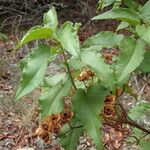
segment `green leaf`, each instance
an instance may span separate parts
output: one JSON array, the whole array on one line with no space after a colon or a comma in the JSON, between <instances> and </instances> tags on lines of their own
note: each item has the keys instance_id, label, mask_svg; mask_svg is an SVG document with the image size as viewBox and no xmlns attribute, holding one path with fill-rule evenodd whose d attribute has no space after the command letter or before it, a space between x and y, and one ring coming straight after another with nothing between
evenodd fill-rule
<instances>
[{"instance_id":1,"label":"green leaf","mask_svg":"<svg viewBox=\"0 0 150 150\"><path fill-rule=\"evenodd\" d=\"M122 21L118 26L116 30L117 31L128 27L129 25L129 23Z\"/></svg>"},{"instance_id":2,"label":"green leaf","mask_svg":"<svg viewBox=\"0 0 150 150\"><path fill-rule=\"evenodd\" d=\"M143 57L145 50L145 44L146 44L142 39L138 39L136 43L135 42L132 38L126 37L128 38L124 38L124 40L120 43L120 47L121 53L118 59L118 61L116 65L116 77L118 80L118 84L122 84L124 83L126 78L128 77L130 73L134 71L140 64L142 61L144 57Z\"/></svg>"},{"instance_id":3,"label":"green leaf","mask_svg":"<svg viewBox=\"0 0 150 150\"><path fill-rule=\"evenodd\" d=\"M107 95L107 92L105 88L100 85L93 85L87 90L87 94L84 89L78 89L73 99L73 105L75 113L75 115L83 125L83 128L87 131L88 135L92 138L95 144L98 149L103 149L103 145L101 140L102 136L101 126L101 120L99 115L103 106L105 96Z\"/></svg>"},{"instance_id":4,"label":"green leaf","mask_svg":"<svg viewBox=\"0 0 150 150\"><path fill-rule=\"evenodd\" d=\"M59 83L51 88L47 90L42 93L39 99L39 103L41 110L41 117L43 118L47 115L49 114L61 112L63 109L64 103L63 98L68 95L69 95L69 94L71 87L71 83L69 79L64 83L65 84Z\"/></svg>"},{"instance_id":5,"label":"green leaf","mask_svg":"<svg viewBox=\"0 0 150 150\"><path fill-rule=\"evenodd\" d=\"M150 148L150 141L142 140L141 139L139 144L140 146L143 150L149 150Z\"/></svg>"},{"instance_id":6,"label":"green leaf","mask_svg":"<svg viewBox=\"0 0 150 150\"><path fill-rule=\"evenodd\" d=\"M75 84L77 88L85 89L85 87L84 83L78 80L75 80Z\"/></svg>"},{"instance_id":7,"label":"green leaf","mask_svg":"<svg viewBox=\"0 0 150 150\"><path fill-rule=\"evenodd\" d=\"M71 57L69 60L69 66L76 70L78 70L86 66L80 59L81 58L75 57Z\"/></svg>"},{"instance_id":8,"label":"green leaf","mask_svg":"<svg viewBox=\"0 0 150 150\"><path fill-rule=\"evenodd\" d=\"M140 25L142 26L138 25L136 26L136 30L139 36L147 42L150 43L150 26Z\"/></svg>"},{"instance_id":9,"label":"green leaf","mask_svg":"<svg viewBox=\"0 0 150 150\"><path fill-rule=\"evenodd\" d=\"M116 0L99 0L98 4L100 9L104 9L104 8L113 4Z\"/></svg>"},{"instance_id":10,"label":"green leaf","mask_svg":"<svg viewBox=\"0 0 150 150\"><path fill-rule=\"evenodd\" d=\"M140 11L140 16L142 20L144 20L145 23L150 23L150 0L148 0L142 8L141 13Z\"/></svg>"},{"instance_id":11,"label":"green leaf","mask_svg":"<svg viewBox=\"0 0 150 150\"><path fill-rule=\"evenodd\" d=\"M59 42L60 42L64 49L70 53L74 56L79 56L80 51L80 47L79 40L77 34L77 25L74 25L73 27L73 23L69 22L65 22L57 32L56 35L57 33L57 38Z\"/></svg>"},{"instance_id":12,"label":"green leaf","mask_svg":"<svg viewBox=\"0 0 150 150\"><path fill-rule=\"evenodd\" d=\"M118 35L112 32L101 32L89 38L82 44L82 48L86 50L87 50L87 49L92 51L92 49L94 49L98 51L105 47L110 48L115 46L118 45L119 42L123 39L123 35L119 34Z\"/></svg>"},{"instance_id":13,"label":"green leaf","mask_svg":"<svg viewBox=\"0 0 150 150\"><path fill-rule=\"evenodd\" d=\"M25 44L31 41L39 39L46 39L50 38L53 32L52 29L45 27L40 26L36 26L34 27L33 27L26 33L22 39L18 44L15 49L17 49L24 45Z\"/></svg>"},{"instance_id":14,"label":"green leaf","mask_svg":"<svg viewBox=\"0 0 150 150\"><path fill-rule=\"evenodd\" d=\"M66 73L60 73L52 76L48 76L44 78L44 85L48 87L51 87L55 85L61 81L65 82L66 78Z\"/></svg>"},{"instance_id":15,"label":"green leaf","mask_svg":"<svg viewBox=\"0 0 150 150\"><path fill-rule=\"evenodd\" d=\"M26 57L21 60L19 66L22 71L27 65L28 61L29 58L30 60L30 57L31 53L29 53ZM32 51L33 51L33 50L32 49Z\"/></svg>"},{"instance_id":16,"label":"green leaf","mask_svg":"<svg viewBox=\"0 0 150 150\"><path fill-rule=\"evenodd\" d=\"M100 54L98 53L87 51L81 53L81 57L82 61L96 72L99 79L101 79L104 85L105 86L110 89L112 90L114 87L115 83L114 79L115 80L114 78L113 71L114 70L110 69L110 65L106 64L104 61L104 60Z\"/></svg>"},{"instance_id":17,"label":"green leaf","mask_svg":"<svg viewBox=\"0 0 150 150\"><path fill-rule=\"evenodd\" d=\"M46 27L50 27L52 29L56 29L58 25L58 22L57 13L54 6L52 6L52 7L48 12L44 14L43 20L45 28Z\"/></svg>"},{"instance_id":18,"label":"green leaf","mask_svg":"<svg viewBox=\"0 0 150 150\"><path fill-rule=\"evenodd\" d=\"M131 10L136 9L136 8L138 5L135 1L131 0L123 0L125 6L129 7Z\"/></svg>"},{"instance_id":19,"label":"green leaf","mask_svg":"<svg viewBox=\"0 0 150 150\"><path fill-rule=\"evenodd\" d=\"M113 9L97 16L91 19L93 20L97 20L110 19L115 19L127 22L130 24L135 25L140 23L140 19L137 13L134 11L130 9L126 8L115 8L117 9Z\"/></svg>"},{"instance_id":20,"label":"green leaf","mask_svg":"<svg viewBox=\"0 0 150 150\"><path fill-rule=\"evenodd\" d=\"M140 117L146 113L146 111L150 110L150 103L142 102L144 103L141 103L135 106L130 110L129 117L134 120L141 118Z\"/></svg>"},{"instance_id":21,"label":"green leaf","mask_svg":"<svg viewBox=\"0 0 150 150\"><path fill-rule=\"evenodd\" d=\"M19 85L19 87L16 94L16 99L19 99L28 93L34 90L43 80L44 74L47 66L48 58L50 55L50 47L40 44L42 45L39 45L35 48L34 48L30 54L31 55L28 55L27 59L25 59L23 66L22 64L23 72L23 73L21 81Z\"/></svg>"},{"instance_id":22,"label":"green leaf","mask_svg":"<svg viewBox=\"0 0 150 150\"><path fill-rule=\"evenodd\" d=\"M57 52L58 48L56 47L50 47L49 49L49 53L50 53L48 57L48 61L53 61L56 56L57 53L58 55L58 50ZM26 65L28 61L29 56L30 58L30 52L27 56L20 61L20 68L23 69Z\"/></svg>"},{"instance_id":23,"label":"green leaf","mask_svg":"<svg viewBox=\"0 0 150 150\"><path fill-rule=\"evenodd\" d=\"M144 58L142 62L138 68L139 70L145 73L149 73L150 71L150 51L146 51L144 55Z\"/></svg>"},{"instance_id":24,"label":"green leaf","mask_svg":"<svg viewBox=\"0 0 150 150\"><path fill-rule=\"evenodd\" d=\"M80 136L83 131L83 128L81 127L77 128L75 128L70 130L70 132L65 135L61 137L61 146L66 150L76 150L78 142ZM80 124L76 119L73 119L71 123L72 128L73 127L77 127L81 125Z\"/></svg>"}]
</instances>

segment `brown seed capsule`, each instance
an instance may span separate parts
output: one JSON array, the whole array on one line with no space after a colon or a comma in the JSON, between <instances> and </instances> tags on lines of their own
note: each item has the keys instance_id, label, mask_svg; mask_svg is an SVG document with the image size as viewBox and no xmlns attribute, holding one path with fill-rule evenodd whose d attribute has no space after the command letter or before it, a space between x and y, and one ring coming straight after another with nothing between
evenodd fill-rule
<instances>
[{"instance_id":1,"label":"brown seed capsule","mask_svg":"<svg viewBox=\"0 0 150 150\"><path fill-rule=\"evenodd\" d=\"M120 96L123 92L123 89L119 87L116 89L116 96Z\"/></svg>"},{"instance_id":2,"label":"brown seed capsule","mask_svg":"<svg viewBox=\"0 0 150 150\"><path fill-rule=\"evenodd\" d=\"M63 126L65 123L69 123L70 122L72 117L73 117L73 112L71 112L71 111L66 109L62 114L61 112L61 122Z\"/></svg>"},{"instance_id":3,"label":"brown seed capsule","mask_svg":"<svg viewBox=\"0 0 150 150\"><path fill-rule=\"evenodd\" d=\"M47 143L51 143L51 134L43 129L44 128L38 127L35 133L36 136L42 139Z\"/></svg>"},{"instance_id":4,"label":"brown seed capsule","mask_svg":"<svg viewBox=\"0 0 150 150\"><path fill-rule=\"evenodd\" d=\"M103 112L106 117L111 117L115 115L115 111L113 107L113 105L105 105L104 108Z\"/></svg>"},{"instance_id":5,"label":"brown seed capsule","mask_svg":"<svg viewBox=\"0 0 150 150\"><path fill-rule=\"evenodd\" d=\"M89 79L89 78L94 76L94 74L91 70L87 69L88 70L83 70L80 75L79 75L77 79L80 81L84 81Z\"/></svg>"},{"instance_id":6,"label":"brown seed capsule","mask_svg":"<svg viewBox=\"0 0 150 150\"><path fill-rule=\"evenodd\" d=\"M104 104L114 104L116 100L116 96L114 95L110 95L106 97L104 102L106 103Z\"/></svg>"}]
</instances>

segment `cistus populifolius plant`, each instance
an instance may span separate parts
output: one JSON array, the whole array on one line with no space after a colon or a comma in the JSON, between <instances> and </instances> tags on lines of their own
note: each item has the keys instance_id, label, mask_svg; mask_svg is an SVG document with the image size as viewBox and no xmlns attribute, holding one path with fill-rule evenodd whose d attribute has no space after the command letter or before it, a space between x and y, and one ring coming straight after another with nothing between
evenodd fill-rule
<instances>
[{"instance_id":1,"label":"cistus populifolius plant","mask_svg":"<svg viewBox=\"0 0 150 150\"><path fill-rule=\"evenodd\" d=\"M89 38L83 42L79 42L78 32L80 29L81 24L68 21L59 27L56 10L53 6L48 12L44 14L43 21L43 26L36 26L31 28L23 37L16 47L16 49L33 40L47 39L49 44L38 44L20 63L20 67L22 70L22 76L16 95L17 100L21 98L36 88L40 86L42 90L39 99L40 116L42 121L35 134L47 143L52 143L52 135L55 135L59 140L62 147L67 150L74 150L77 146L79 137L84 133L91 137L93 143L97 149L101 150L109 144L105 136L105 128L113 127L114 131L124 135L123 139L132 134L126 126L127 125L131 126L135 129L141 130L142 133L150 134L150 130L143 127L132 120L136 119L146 112L150 107L150 103L141 103L133 108L128 115L118 99L123 92L127 92L133 96L133 93L128 85L128 82L133 71L150 72L149 61L150 52L148 50L148 45L150 42L150 1L147 1L143 6L134 1L123 0L123 6L121 1L110 10L93 18L92 20L111 19L115 19L121 21L121 22L117 29L118 30L125 28L130 32L130 36L126 36L122 34L115 33L108 31L99 33ZM45 74L48 64L55 59L59 55L63 56L63 63L60 64L62 71L57 74L45 76ZM114 4L116 0L104 0L99 2L101 9L107 6ZM150 145L149 143L141 138L139 141L140 144L146 146ZM112 149L119 149L122 143L119 143L116 147L112 147Z\"/></svg>"}]
</instances>

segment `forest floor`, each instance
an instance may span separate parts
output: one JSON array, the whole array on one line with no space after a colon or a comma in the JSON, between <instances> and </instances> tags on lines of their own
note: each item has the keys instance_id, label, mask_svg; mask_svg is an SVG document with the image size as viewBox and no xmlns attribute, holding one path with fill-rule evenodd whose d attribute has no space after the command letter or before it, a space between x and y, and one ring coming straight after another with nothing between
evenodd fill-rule
<instances>
[{"instance_id":1,"label":"forest floor","mask_svg":"<svg viewBox=\"0 0 150 150\"><path fill-rule=\"evenodd\" d=\"M15 101L14 97L19 81L20 77L19 62L30 50L33 44L27 45L20 49L17 53L13 53L12 51L25 32L18 30L14 33L14 30L13 30L6 34L8 38L6 41L0 41L0 150L56 150L60 150L59 144L55 141L51 144L46 144L41 140L37 138L31 138L39 124L39 116L37 99L40 92L36 90L24 98L20 101ZM88 20L84 19L84 23L83 28L79 35L84 37L85 39L90 36L98 32L107 30L114 31L116 27L117 22L113 21L104 21L93 23ZM144 78L144 80L139 77L136 73L130 81L132 87L134 87L134 92L137 93L139 99L150 102L150 88L146 82L143 80L150 81L150 76L148 75L142 74L142 78ZM78 150L94 150L95 148L89 144L89 139L84 137L80 137L79 143ZM128 111L135 103L134 98L127 95L122 96L124 100L123 102L124 106ZM59 72L59 67L55 63L51 63L49 67L49 73L54 72ZM134 145L130 146L126 146L123 150L138 149L140 150L140 148ZM78 21L84 17L77 16L79 17L72 16L70 17L75 18L74 21ZM150 122L150 118L145 118L145 123ZM92 17L96 14L95 13L91 13ZM65 16L66 12L60 15ZM96 9L91 7L89 10ZM61 23L65 21L65 20L61 20Z\"/></svg>"}]
</instances>

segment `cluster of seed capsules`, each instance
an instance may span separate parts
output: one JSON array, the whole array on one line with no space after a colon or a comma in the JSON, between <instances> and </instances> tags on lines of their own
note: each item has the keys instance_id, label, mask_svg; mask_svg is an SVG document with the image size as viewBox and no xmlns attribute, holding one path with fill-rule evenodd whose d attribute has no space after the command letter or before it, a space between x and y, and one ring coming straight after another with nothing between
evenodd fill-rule
<instances>
[{"instance_id":1,"label":"cluster of seed capsules","mask_svg":"<svg viewBox=\"0 0 150 150\"><path fill-rule=\"evenodd\" d=\"M123 90L122 88L117 88L117 89L115 94L111 94L106 97L104 101L103 115L107 118L112 117L114 117L116 114L115 109L117 96L120 96L122 94Z\"/></svg>"},{"instance_id":2,"label":"cluster of seed capsules","mask_svg":"<svg viewBox=\"0 0 150 150\"><path fill-rule=\"evenodd\" d=\"M40 125L37 129L35 135L36 133L36 136L44 140L46 144L47 142L48 144L52 142L52 134L58 135L60 133L60 129L67 123L71 123L70 122L73 116L73 114L70 109L66 108L65 108L63 112L49 115L45 117Z\"/></svg>"}]
</instances>

